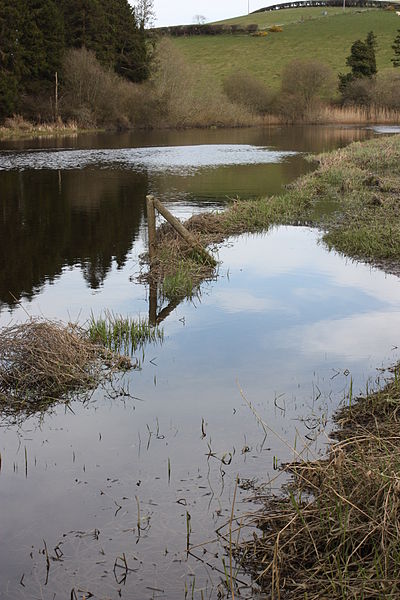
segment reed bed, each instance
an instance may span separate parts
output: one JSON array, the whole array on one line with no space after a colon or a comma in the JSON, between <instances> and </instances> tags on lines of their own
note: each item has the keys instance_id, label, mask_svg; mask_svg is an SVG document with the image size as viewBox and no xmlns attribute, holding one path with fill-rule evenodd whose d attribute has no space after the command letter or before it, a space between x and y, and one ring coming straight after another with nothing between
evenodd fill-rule
<instances>
[{"instance_id":1,"label":"reed bed","mask_svg":"<svg viewBox=\"0 0 400 600\"><path fill-rule=\"evenodd\" d=\"M357 125L370 124L381 124L391 125L400 123L400 111L379 106L364 107L362 106L344 106L342 107L330 105L323 105L319 110L313 122L319 122L329 124L353 124Z\"/></svg>"},{"instance_id":2,"label":"reed bed","mask_svg":"<svg viewBox=\"0 0 400 600\"><path fill-rule=\"evenodd\" d=\"M398 412L400 407L399 367L393 379L384 390L372 394L341 410L336 417L339 428L336 434L338 441L332 445L327 459L286 465L285 470L291 471L292 479L282 497L270 495L263 498L263 510L247 519L247 524L256 525L261 533L237 547L237 553L246 568L250 571L269 599L296 600L344 599L364 600L398 598L400 594L400 425Z\"/></svg>"},{"instance_id":3,"label":"reed bed","mask_svg":"<svg viewBox=\"0 0 400 600\"><path fill-rule=\"evenodd\" d=\"M150 325L148 321L144 319L135 319L116 314L110 311L106 311L102 317L96 318L92 315L89 322L88 331L89 339L96 343L99 343L113 352L121 353L127 355L133 354L137 349L142 347L147 343L155 343L162 342L164 338L163 330L159 327Z\"/></svg>"}]
</instances>

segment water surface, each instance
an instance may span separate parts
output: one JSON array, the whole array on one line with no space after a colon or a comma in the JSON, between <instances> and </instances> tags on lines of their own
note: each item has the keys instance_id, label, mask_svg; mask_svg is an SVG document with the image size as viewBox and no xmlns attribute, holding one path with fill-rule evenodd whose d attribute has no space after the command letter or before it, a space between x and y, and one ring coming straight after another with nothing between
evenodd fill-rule
<instances>
[{"instance_id":1,"label":"water surface","mask_svg":"<svg viewBox=\"0 0 400 600\"><path fill-rule=\"evenodd\" d=\"M274 480L277 466L309 444L306 456L320 455L329 440L323 428L340 402L347 402L350 387L357 393L382 382L387 367L398 358L397 344L400 326L399 279L363 265L354 263L322 247L319 232L305 228L274 228L265 235L247 235L229 239L219 250L220 278L203 286L199 298L181 303L164 321L165 343L145 348L141 369L127 374L122 382L126 395L98 390L89 403L75 402L14 426L3 419L0 441L1 462L0 481L1 513L0 598L82 598L90 592L98 599L186 598L217 598L223 591L223 544L215 542L215 531L229 519L236 477L242 482ZM106 308L127 316L148 315L148 290L135 280L142 268L139 258L146 242L145 194L158 193L179 216L222 207L236 189L245 197L278 192L284 184L311 168L303 153L317 152L374 134L364 129L325 129L179 133L141 137L107 135L69 140L54 151L54 140L12 145L0 155L0 165L13 162L11 170L1 170L1 239L0 324L26 320L26 313L82 322L92 313L99 314ZM239 488L235 514L248 511L247 490ZM190 517L190 541L195 557L186 555L188 513ZM73 166L64 169L59 156L73 156ZM225 155L223 164L211 164L209 156ZM124 553L130 570L120 567ZM233 148L226 165L226 147ZM102 150L101 158L86 160ZM251 162L253 156L261 157L261 163ZM271 484L278 492L280 480ZM50 555L48 571L45 547Z\"/></svg>"}]
</instances>

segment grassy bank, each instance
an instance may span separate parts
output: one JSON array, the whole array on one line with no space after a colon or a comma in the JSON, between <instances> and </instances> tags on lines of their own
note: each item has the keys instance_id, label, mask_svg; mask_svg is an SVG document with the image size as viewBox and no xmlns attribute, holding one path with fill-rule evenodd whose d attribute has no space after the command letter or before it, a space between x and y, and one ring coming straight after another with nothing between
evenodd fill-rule
<instances>
[{"instance_id":1,"label":"grassy bank","mask_svg":"<svg viewBox=\"0 0 400 600\"><path fill-rule=\"evenodd\" d=\"M399 525L400 503L400 426L398 415L400 404L399 367L392 380L384 390L372 394L341 410L337 417L339 441L333 444L326 459L313 462L294 463L285 467L292 475L292 480L283 496L263 498L264 508L250 520L262 532L238 548L238 555L269 598L319 600L323 598L364 600L398 598L400 594L400 538Z\"/></svg>"},{"instance_id":2,"label":"grassy bank","mask_svg":"<svg viewBox=\"0 0 400 600\"><path fill-rule=\"evenodd\" d=\"M84 131L78 127L77 123L73 122L64 123L61 120L49 123L35 124L30 122L19 116L15 116L6 120L3 126L0 126L0 141L4 140L32 139L42 137L47 137L68 136L75 135Z\"/></svg>"},{"instance_id":3,"label":"grassy bank","mask_svg":"<svg viewBox=\"0 0 400 600\"><path fill-rule=\"evenodd\" d=\"M329 248L334 248L350 257L381 266L388 270L397 272L400 259L400 211L398 198L400 194L400 136L392 136L354 143L345 148L316 157L318 168L289 186L282 195L254 200L233 202L225 211L198 215L186 221L185 226L196 236L199 243L209 245L221 242L226 237L246 232L264 231L274 225L312 225L322 228L322 239ZM166 297L187 296L205 279L215 277L215 269L209 265L199 263L190 247L168 226L164 225L157 231L157 253L148 277L160 283Z\"/></svg>"}]
</instances>

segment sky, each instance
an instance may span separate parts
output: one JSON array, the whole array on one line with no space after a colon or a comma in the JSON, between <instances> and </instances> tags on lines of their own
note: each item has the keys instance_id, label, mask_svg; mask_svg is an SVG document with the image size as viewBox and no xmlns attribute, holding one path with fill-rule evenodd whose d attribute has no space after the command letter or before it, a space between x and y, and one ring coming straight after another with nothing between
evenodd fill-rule
<instances>
[{"instance_id":1,"label":"sky","mask_svg":"<svg viewBox=\"0 0 400 600\"><path fill-rule=\"evenodd\" d=\"M157 19L156 26L162 26L194 23L194 15L203 15L207 21L213 21L233 17L240 15L247 14L249 1L251 11L276 3L276 0L154 0L154 5Z\"/></svg>"}]
</instances>

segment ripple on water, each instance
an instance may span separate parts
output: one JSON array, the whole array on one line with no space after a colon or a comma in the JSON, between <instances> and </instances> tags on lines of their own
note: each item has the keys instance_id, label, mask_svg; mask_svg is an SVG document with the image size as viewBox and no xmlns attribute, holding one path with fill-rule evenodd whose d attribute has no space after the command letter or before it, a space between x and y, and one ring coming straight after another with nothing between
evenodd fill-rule
<instances>
[{"instance_id":1,"label":"ripple on water","mask_svg":"<svg viewBox=\"0 0 400 600\"><path fill-rule=\"evenodd\" d=\"M81 169L91 166L102 168L122 168L156 172L165 171L187 174L194 172L200 168L216 168L222 166L262 164L268 164L280 162L287 157L297 154L297 152L272 150L267 147L258 147L250 145L225 145L202 145L167 147L130 148L114 149L95 149L77 150L71 149L56 151L29 151L20 153L6 152L0 154L0 170L48 169L53 170L64 169Z\"/></svg>"}]
</instances>

